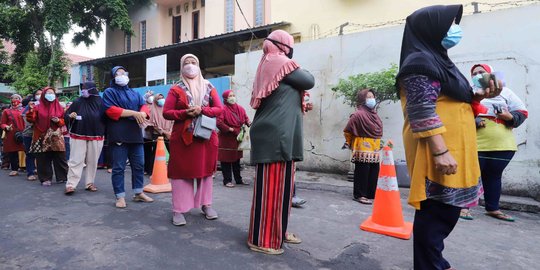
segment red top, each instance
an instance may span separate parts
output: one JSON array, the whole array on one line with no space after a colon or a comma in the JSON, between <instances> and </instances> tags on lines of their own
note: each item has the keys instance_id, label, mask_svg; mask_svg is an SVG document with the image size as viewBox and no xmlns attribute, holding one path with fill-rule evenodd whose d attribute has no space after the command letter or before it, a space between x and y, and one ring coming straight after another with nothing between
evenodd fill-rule
<instances>
[{"instance_id":1,"label":"red top","mask_svg":"<svg viewBox=\"0 0 540 270\"><path fill-rule=\"evenodd\" d=\"M217 166L218 138L214 131L209 140L206 140L194 137L190 128L193 119L188 115L186 111L189 107L188 98L184 90L175 84L170 90L167 96L163 110L163 115L166 120L174 120L173 128L170 140L170 154L168 166L168 177L172 179L182 179L187 180L211 176L215 171ZM202 107L202 114L211 117L218 117L222 112L222 104L215 88L213 88L210 93L211 101L209 106Z\"/></svg>"},{"instance_id":2,"label":"red top","mask_svg":"<svg viewBox=\"0 0 540 270\"><path fill-rule=\"evenodd\" d=\"M24 131L25 124L21 115L21 111L18 109L9 108L4 110L1 116L0 124L0 128L6 133L5 137L3 140L3 151L7 153L10 152L24 151L24 144L17 144L15 140L15 133L18 131ZM5 128L11 124L12 130L6 132Z\"/></svg>"},{"instance_id":3,"label":"red top","mask_svg":"<svg viewBox=\"0 0 540 270\"><path fill-rule=\"evenodd\" d=\"M27 112L26 117L28 122L33 123L37 123L40 121L49 121L49 119L48 118L44 119L40 119L36 110L32 109L31 109ZM37 125L33 125L33 142L37 140L42 134L46 132L46 130L42 132L38 127L37 129ZM50 127L54 130L65 125L65 122L63 117L59 117L59 122L55 123L51 122Z\"/></svg>"}]
</instances>

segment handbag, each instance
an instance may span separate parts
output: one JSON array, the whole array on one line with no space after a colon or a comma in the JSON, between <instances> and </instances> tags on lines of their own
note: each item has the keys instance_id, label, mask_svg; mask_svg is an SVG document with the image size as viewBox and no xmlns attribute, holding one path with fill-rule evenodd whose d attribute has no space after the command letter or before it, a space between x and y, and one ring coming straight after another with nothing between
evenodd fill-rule
<instances>
[{"instance_id":1,"label":"handbag","mask_svg":"<svg viewBox=\"0 0 540 270\"><path fill-rule=\"evenodd\" d=\"M18 144L22 144L23 142L23 133L20 131L16 131L14 135L15 142ZM8 112L10 113L14 126L15 124L15 130L17 130L19 129L17 123L17 122L12 112L10 111Z\"/></svg>"},{"instance_id":2,"label":"handbag","mask_svg":"<svg viewBox=\"0 0 540 270\"><path fill-rule=\"evenodd\" d=\"M45 133L41 135L38 139L31 144L29 153L35 153L52 152L50 151L59 152L65 152L65 143L63 135L60 128L54 130L50 127Z\"/></svg>"},{"instance_id":3,"label":"handbag","mask_svg":"<svg viewBox=\"0 0 540 270\"><path fill-rule=\"evenodd\" d=\"M211 137L212 133L216 128L216 118L214 117L209 117L201 114L201 115L197 117L194 121L195 121L193 133L194 136L200 138L207 140Z\"/></svg>"},{"instance_id":4,"label":"handbag","mask_svg":"<svg viewBox=\"0 0 540 270\"><path fill-rule=\"evenodd\" d=\"M241 143L239 143L238 150L242 151L245 150L250 150L251 148L250 138L249 133L249 128L245 125L243 125L240 132L239 136L237 136L237 140ZM240 141L240 134L242 134L241 139Z\"/></svg>"}]
</instances>

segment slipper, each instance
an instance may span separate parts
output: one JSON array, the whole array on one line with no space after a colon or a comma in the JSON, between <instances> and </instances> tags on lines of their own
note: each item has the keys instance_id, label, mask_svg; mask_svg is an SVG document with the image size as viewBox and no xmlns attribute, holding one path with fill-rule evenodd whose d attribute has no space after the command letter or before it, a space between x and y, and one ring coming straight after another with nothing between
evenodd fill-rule
<instances>
[{"instance_id":1,"label":"slipper","mask_svg":"<svg viewBox=\"0 0 540 270\"><path fill-rule=\"evenodd\" d=\"M501 212L502 211L497 211L495 212L486 212L485 214L494 218L510 222L514 222L515 220L514 218L508 215Z\"/></svg>"},{"instance_id":2,"label":"slipper","mask_svg":"<svg viewBox=\"0 0 540 270\"><path fill-rule=\"evenodd\" d=\"M370 205L373 203L372 200L368 199L364 197L359 197L361 198L353 198L353 200L363 204Z\"/></svg>"},{"instance_id":3,"label":"slipper","mask_svg":"<svg viewBox=\"0 0 540 270\"><path fill-rule=\"evenodd\" d=\"M224 185L229 188L233 188L235 185L231 182L228 183Z\"/></svg>"},{"instance_id":4,"label":"slipper","mask_svg":"<svg viewBox=\"0 0 540 270\"><path fill-rule=\"evenodd\" d=\"M257 252L263 253L269 255L280 255L284 253L284 250L282 249L275 249L259 247L249 243L247 243L250 250Z\"/></svg>"},{"instance_id":5,"label":"slipper","mask_svg":"<svg viewBox=\"0 0 540 270\"><path fill-rule=\"evenodd\" d=\"M93 192L96 192L97 191L97 187L92 183L91 183L87 185L85 189L85 190Z\"/></svg>"},{"instance_id":6,"label":"slipper","mask_svg":"<svg viewBox=\"0 0 540 270\"><path fill-rule=\"evenodd\" d=\"M66 187L65 190L65 195L70 195L74 193L75 191L76 190L72 187Z\"/></svg>"},{"instance_id":7,"label":"slipper","mask_svg":"<svg viewBox=\"0 0 540 270\"><path fill-rule=\"evenodd\" d=\"M466 209L462 209L460 213L460 218L466 220L472 220L474 219L472 215L470 210Z\"/></svg>"},{"instance_id":8,"label":"slipper","mask_svg":"<svg viewBox=\"0 0 540 270\"><path fill-rule=\"evenodd\" d=\"M302 240L294 234L292 233L287 233L286 232L284 241L285 243L294 244L298 244L302 243Z\"/></svg>"}]
</instances>

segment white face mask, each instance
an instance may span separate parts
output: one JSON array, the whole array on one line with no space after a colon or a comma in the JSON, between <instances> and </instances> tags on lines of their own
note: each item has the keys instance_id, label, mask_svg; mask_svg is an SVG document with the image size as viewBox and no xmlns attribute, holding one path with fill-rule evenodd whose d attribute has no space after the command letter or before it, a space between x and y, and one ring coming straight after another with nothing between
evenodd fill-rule
<instances>
[{"instance_id":1,"label":"white face mask","mask_svg":"<svg viewBox=\"0 0 540 270\"><path fill-rule=\"evenodd\" d=\"M128 76L124 75L120 75L115 77L115 83L120 86L125 86L129 83L129 79Z\"/></svg>"},{"instance_id":2,"label":"white face mask","mask_svg":"<svg viewBox=\"0 0 540 270\"><path fill-rule=\"evenodd\" d=\"M375 107L376 103L376 102L375 98L367 98L365 102L365 104L368 108L373 109Z\"/></svg>"},{"instance_id":3,"label":"white face mask","mask_svg":"<svg viewBox=\"0 0 540 270\"><path fill-rule=\"evenodd\" d=\"M147 98L147 103L152 104L154 101L154 96L151 96Z\"/></svg>"},{"instance_id":4,"label":"white face mask","mask_svg":"<svg viewBox=\"0 0 540 270\"><path fill-rule=\"evenodd\" d=\"M236 104L236 97L228 97L227 99L227 103L232 104L230 105L235 104Z\"/></svg>"},{"instance_id":5,"label":"white face mask","mask_svg":"<svg viewBox=\"0 0 540 270\"><path fill-rule=\"evenodd\" d=\"M190 79L192 79L196 77L196 76L200 74L200 69L197 65L191 64L186 64L182 69L182 74L186 77Z\"/></svg>"}]
</instances>

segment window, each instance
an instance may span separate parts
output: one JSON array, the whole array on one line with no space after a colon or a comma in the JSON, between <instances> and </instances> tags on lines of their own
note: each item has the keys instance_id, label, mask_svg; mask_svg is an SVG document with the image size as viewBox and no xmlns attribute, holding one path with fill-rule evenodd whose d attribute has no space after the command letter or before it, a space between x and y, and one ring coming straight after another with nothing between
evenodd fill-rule
<instances>
[{"instance_id":1,"label":"window","mask_svg":"<svg viewBox=\"0 0 540 270\"><path fill-rule=\"evenodd\" d=\"M226 32L230 32L234 31L234 0L225 0L225 30Z\"/></svg>"},{"instance_id":2,"label":"window","mask_svg":"<svg viewBox=\"0 0 540 270\"><path fill-rule=\"evenodd\" d=\"M146 48L146 21L141 21L140 24L140 38L141 44L140 45L141 50L147 49Z\"/></svg>"},{"instance_id":3,"label":"window","mask_svg":"<svg viewBox=\"0 0 540 270\"><path fill-rule=\"evenodd\" d=\"M254 18L254 26L260 26L264 24L264 11L265 1L263 0L254 0L255 15Z\"/></svg>"},{"instance_id":4,"label":"window","mask_svg":"<svg viewBox=\"0 0 540 270\"><path fill-rule=\"evenodd\" d=\"M199 11L196 11L192 13L192 23L193 27L192 29L193 37L192 39L194 40L199 38Z\"/></svg>"},{"instance_id":5,"label":"window","mask_svg":"<svg viewBox=\"0 0 540 270\"><path fill-rule=\"evenodd\" d=\"M125 34L125 52L127 53L131 52L131 34Z\"/></svg>"},{"instance_id":6,"label":"window","mask_svg":"<svg viewBox=\"0 0 540 270\"><path fill-rule=\"evenodd\" d=\"M172 22L173 26L172 35L173 33L172 41L173 43L177 43L181 42L181 16L174 16Z\"/></svg>"}]
</instances>

